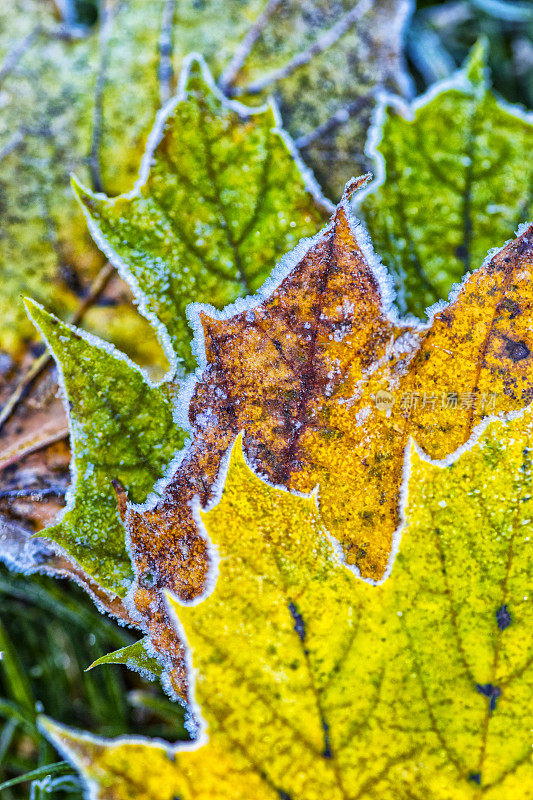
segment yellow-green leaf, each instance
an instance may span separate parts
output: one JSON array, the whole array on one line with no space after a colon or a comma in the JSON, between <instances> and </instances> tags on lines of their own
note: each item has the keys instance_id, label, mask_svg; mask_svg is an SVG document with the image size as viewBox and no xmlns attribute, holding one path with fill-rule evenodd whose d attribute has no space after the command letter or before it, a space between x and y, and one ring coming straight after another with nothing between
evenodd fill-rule
<instances>
[{"instance_id":1,"label":"yellow-green leaf","mask_svg":"<svg viewBox=\"0 0 533 800\"><path fill-rule=\"evenodd\" d=\"M392 576L378 587L359 582L339 563L335 550L317 521L314 498L304 499L271 488L251 474L238 447L233 453L222 501L202 518L220 557L213 561L214 590L202 603L176 607L195 673L194 696L202 733L196 744L169 748L147 743L109 742L80 735L44 721L46 733L89 779L93 797L108 800L236 800L302 800L371 798L375 800L527 800L533 796L533 770L531 748L533 668L533 581L531 472L533 419L529 411L509 423L493 422L479 442L452 465L443 468L426 463L412 450L408 524Z\"/></svg>"},{"instance_id":2,"label":"yellow-green leaf","mask_svg":"<svg viewBox=\"0 0 533 800\"><path fill-rule=\"evenodd\" d=\"M331 199L337 200L347 179L354 173L365 171L370 163L363 153L365 138L375 103L375 89L383 86L402 93L409 91L410 83L403 64L403 34L412 9L410 0L377 0L326 2L318 0L225 0L222 8L219 0L181 0L175 6L174 25L169 37L173 47L172 65L177 72L187 54L193 51L203 55L222 89L229 94L241 94L253 103L263 102L273 94L280 105L284 126L298 142L304 159L312 168Z\"/></svg>"},{"instance_id":3,"label":"yellow-green leaf","mask_svg":"<svg viewBox=\"0 0 533 800\"><path fill-rule=\"evenodd\" d=\"M236 91L250 98L249 89L263 88L258 97L265 99L271 92L278 99L285 127L296 140L307 163L311 166L329 197L337 202L347 179L370 168L364 153L364 144L376 100L377 86L408 94L411 88L409 78L404 69L403 54L404 30L412 10L410 2L403 0L385 0L325 2L321 0L285 0L275 8L228 91ZM205 22L218 10L217 0L205 0L200 11L195 0L184 0L180 5L180 15L187 25L189 49L198 49L196 38L210 29ZM215 74L222 68L221 80L230 62L223 42L218 46L209 45ZM242 20L242 0L228 0L224 8L232 8L234 20ZM254 22L272 4L263 0L255 5ZM245 5L251 18L254 4L250 2ZM198 27L203 17L204 32Z\"/></svg>"}]
</instances>

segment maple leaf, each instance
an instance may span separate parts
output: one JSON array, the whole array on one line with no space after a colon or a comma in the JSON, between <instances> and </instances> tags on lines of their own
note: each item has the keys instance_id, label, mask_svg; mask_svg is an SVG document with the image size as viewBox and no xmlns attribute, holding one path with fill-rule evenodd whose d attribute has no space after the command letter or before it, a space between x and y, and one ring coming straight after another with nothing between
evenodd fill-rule
<instances>
[{"instance_id":1,"label":"maple leaf","mask_svg":"<svg viewBox=\"0 0 533 800\"><path fill-rule=\"evenodd\" d=\"M284 0L283 4L263 3L261 10L275 9L258 35L249 54L226 90L251 100L258 95L265 99L272 91L279 100L284 126L296 140L300 149L329 197L338 199L347 179L355 171L365 172L371 165L359 144L365 140L376 102L376 87L382 87L408 95L412 92L411 80L405 69L403 50L404 29L413 8L404 0L377 0L358 2L347 0L335 4L312 0ZM202 36L199 28L203 15L205 20L216 11L216 0L207 0L199 14L194 0L186 0L182 8L189 24L189 49L198 49ZM215 56L214 72L222 67L220 82L225 87L228 75L228 64ZM235 9L235 16L242 19L241 2L233 0L229 5ZM256 20L262 19L260 13L256 12Z\"/></svg>"},{"instance_id":2,"label":"maple leaf","mask_svg":"<svg viewBox=\"0 0 533 800\"><path fill-rule=\"evenodd\" d=\"M127 194L111 199L74 184L96 241L130 284L143 310L168 335L167 356L190 370L197 364L190 347L191 333L185 312L192 300L208 300L218 308L261 286L277 259L303 237L315 233L324 219L324 208L330 208L309 176L306 183L295 159L295 150L281 131L273 108L257 112L227 101L218 92L203 60L195 56L189 58L182 72L179 95L163 111L153 131L136 188Z\"/></svg>"},{"instance_id":3,"label":"maple leaf","mask_svg":"<svg viewBox=\"0 0 533 800\"><path fill-rule=\"evenodd\" d=\"M32 301L26 301L28 312L47 342L60 367L65 396L68 400L73 454L72 472L73 479L66 510L58 522L42 534L57 543L107 592L122 597L126 595L133 577L130 559L126 548L124 528L117 511L117 500L111 481L118 480L138 502L144 501L176 452L184 445L185 433L174 423L171 403L162 388L150 384L140 370L124 356L87 334L63 323Z\"/></svg>"},{"instance_id":4,"label":"maple leaf","mask_svg":"<svg viewBox=\"0 0 533 800\"><path fill-rule=\"evenodd\" d=\"M509 423L495 422L460 460L444 468L426 463L412 446L408 523L394 572L386 583L376 587L356 580L339 562L329 537L321 526L314 501L274 489L255 477L243 459L240 443L235 446L221 502L201 517L218 554L212 567L217 586L201 603L175 606L195 673L195 711L203 716L201 735L192 746L93 739L44 720L44 731L87 778L91 799L201 800L290 798L297 800L375 798L401 800L479 800L512 800L533 797L533 770L530 741L533 712L527 699L533 687L533 607L529 595L533 573L531 534L532 415L529 410Z\"/></svg>"},{"instance_id":5,"label":"maple leaf","mask_svg":"<svg viewBox=\"0 0 533 800\"><path fill-rule=\"evenodd\" d=\"M473 49L463 69L409 105L397 99L389 99L390 109L381 109L380 142L375 151L376 130L369 141L370 149L378 158L379 179L357 201L358 208L366 220L374 245L394 275L401 309L424 317L426 308L447 295L454 282L461 280L466 272L477 266L491 247L506 240L521 222L531 217L532 204L530 188L533 177L533 166L523 157L533 146L533 117L518 107L503 103L491 92L486 76L486 42L480 41Z\"/></svg>"},{"instance_id":6,"label":"maple leaf","mask_svg":"<svg viewBox=\"0 0 533 800\"><path fill-rule=\"evenodd\" d=\"M181 590L175 541L183 536L189 543L199 537L189 505L194 494L206 505L224 453L240 430L245 431L244 448L256 472L273 484L306 493L318 486L319 506L326 527L341 546L347 563L366 579L381 580L389 571L402 522L401 513L405 450L410 437L433 460L451 459L475 439L489 415L518 411L531 401L533 335L529 324L532 301L531 277L533 244L531 228L486 261L426 326L399 321L390 307L391 289L362 231L350 217L347 195L365 182L363 177L350 185L328 228L287 257L259 297L222 313L203 307L198 308L207 358L193 395L189 412L194 434L190 447L157 505L142 512L131 508L129 526L134 562L158 567L158 584L187 597Z\"/></svg>"}]
</instances>

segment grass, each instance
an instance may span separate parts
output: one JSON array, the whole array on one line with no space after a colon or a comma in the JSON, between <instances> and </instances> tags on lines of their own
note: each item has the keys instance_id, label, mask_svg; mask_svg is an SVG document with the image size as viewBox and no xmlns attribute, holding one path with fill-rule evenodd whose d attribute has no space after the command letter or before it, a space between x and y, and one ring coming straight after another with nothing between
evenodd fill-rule
<instances>
[{"instance_id":1,"label":"grass","mask_svg":"<svg viewBox=\"0 0 533 800\"><path fill-rule=\"evenodd\" d=\"M63 723L109 737L130 732L172 740L186 738L181 707L167 699L158 686L147 682L122 666L103 666L88 673L84 671L96 657L136 641L134 633L103 617L84 593L71 583L41 577L12 575L0 567L0 649L3 653L0 671L0 795L3 800L40 800L58 797L67 800L82 800L82 788L72 768L64 763L36 726L38 713L44 713Z\"/></svg>"}]
</instances>

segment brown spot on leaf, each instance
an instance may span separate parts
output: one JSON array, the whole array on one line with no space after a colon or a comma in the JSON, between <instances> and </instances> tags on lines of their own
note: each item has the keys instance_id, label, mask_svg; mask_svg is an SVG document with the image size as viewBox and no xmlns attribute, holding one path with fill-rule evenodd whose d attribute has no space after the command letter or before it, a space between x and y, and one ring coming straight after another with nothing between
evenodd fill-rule
<instances>
[{"instance_id":1,"label":"brown spot on leaf","mask_svg":"<svg viewBox=\"0 0 533 800\"><path fill-rule=\"evenodd\" d=\"M528 346L524 342L520 342L508 341L505 347L505 353L512 361L517 362L522 360L526 358L530 355L530 350Z\"/></svg>"}]
</instances>

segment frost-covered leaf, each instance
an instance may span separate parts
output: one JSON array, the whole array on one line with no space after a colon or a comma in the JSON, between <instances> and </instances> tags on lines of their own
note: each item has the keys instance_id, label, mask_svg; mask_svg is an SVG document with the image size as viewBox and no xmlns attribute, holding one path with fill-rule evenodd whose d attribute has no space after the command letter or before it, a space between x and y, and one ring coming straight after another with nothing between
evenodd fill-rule
<instances>
[{"instance_id":1,"label":"frost-covered leaf","mask_svg":"<svg viewBox=\"0 0 533 800\"><path fill-rule=\"evenodd\" d=\"M143 309L168 333L173 354L189 371L197 364L190 348L191 332L185 310L192 301L207 301L219 308L256 289L265 281L277 259L303 237L314 234L325 218L326 203L309 176L307 185L271 108L256 113L228 102L218 93L206 68L197 60L189 60L183 71L179 96L157 121L141 171L141 177L134 191L113 199L93 193L76 183L76 191L85 209L95 240L131 284Z\"/></svg>"},{"instance_id":2,"label":"frost-covered leaf","mask_svg":"<svg viewBox=\"0 0 533 800\"><path fill-rule=\"evenodd\" d=\"M119 664L125 665L130 669L134 670L145 676L152 678L161 676L163 671L160 662L155 658L150 650L149 640L145 638L125 647L100 657L93 662L88 669L92 669L98 666L106 665Z\"/></svg>"},{"instance_id":3,"label":"frost-covered leaf","mask_svg":"<svg viewBox=\"0 0 533 800\"><path fill-rule=\"evenodd\" d=\"M125 542L125 532L117 510L117 499L111 482L116 479L137 502L143 502L173 456L183 446L185 434L174 424L171 404L162 389L149 383L139 369L117 352L58 320L33 301L27 301L28 311L48 343L60 368L69 408L73 453L73 485L65 514L57 524L45 530L46 537L58 543L104 588L122 596L126 594L132 578L132 569Z\"/></svg>"},{"instance_id":4,"label":"frost-covered leaf","mask_svg":"<svg viewBox=\"0 0 533 800\"><path fill-rule=\"evenodd\" d=\"M222 501L202 519L218 551L215 589L204 601L192 606L176 605L196 676L194 693L203 730L193 746L92 739L43 720L44 731L87 778L91 799L108 800L266 800L373 799L386 800L528 800L533 794L533 768L530 743L533 709L529 701L533 687L533 608L530 595L533 573L531 485L533 421L529 411L509 423L494 422L473 449L445 469L424 462L413 450L407 527L393 575L378 588L356 580L339 562L330 540L320 526L313 499L303 499L269 487L250 472L238 444L233 453Z\"/></svg>"},{"instance_id":5,"label":"frost-covered leaf","mask_svg":"<svg viewBox=\"0 0 533 800\"><path fill-rule=\"evenodd\" d=\"M123 6L119 6L109 46L109 80L104 83L103 107L105 116L103 143L104 186L109 193L116 194L125 189L120 183L127 167L133 177L137 173L136 154L126 152L123 132L142 130L145 136L152 124L156 90L163 98L167 89L174 92L185 58L192 52L201 53L218 81L269 4L267 0L226 0L222 8L218 0L181 0L176 4L165 0L131 0ZM403 61L403 33L412 9L411 0L372 0L362 4L357 19L338 40L282 80L271 83L255 100L262 103L273 93L281 106L283 123L294 138L307 134L362 96L367 102L348 110L352 114L346 126L323 134L302 151L306 160L336 200L346 181L354 171L354 159L358 168L367 163L363 151L373 100L367 96L378 85L404 93L410 88ZM285 0L276 6L252 48L229 91L234 86L240 90L284 65L336 25L357 4L352 0ZM120 80L121 71L129 91L138 93L125 102ZM137 58L131 58L130 48L133 37L137 37ZM167 59L162 55L169 43L171 52ZM116 168L119 180L112 186ZM168 66L174 75L165 74Z\"/></svg>"},{"instance_id":6,"label":"frost-covered leaf","mask_svg":"<svg viewBox=\"0 0 533 800\"><path fill-rule=\"evenodd\" d=\"M245 305L218 313L199 308L206 362L193 394L189 414L194 434L189 450L156 506L141 513L132 508L128 521L134 559L139 565L156 561L162 584L186 598L181 557L171 545L180 536L189 544L199 537L188 503L197 494L204 506L209 501L222 457L240 430L245 432L244 447L253 469L272 483L308 493L317 487L321 514L328 531L341 544L345 560L366 578L379 580L387 573L402 520L401 511L405 448L411 436L432 460L450 459L477 435L487 416L519 410L530 403L533 389L531 312L533 304L533 232L531 228L497 253L465 282L455 299L436 313L428 327L398 320L390 305L390 286L361 229L350 216L346 195L329 225L317 237L300 245L279 267L272 284ZM169 585L164 582L174 574L181 576ZM365 182L359 178L346 193Z\"/></svg>"},{"instance_id":7,"label":"frost-covered leaf","mask_svg":"<svg viewBox=\"0 0 533 800\"><path fill-rule=\"evenodd\" d=\"M365 197L360 206L376 248L394 275L402 309L423 317L426 307L447 296L453 283L461 280L466 272L477 267L491 247L502 244L512 236L519 224L530 220L532 215L533 166L530 155L533 149L533 118L518 107L512 107L497 99L491 90L486 76L485 45L481 41L473 50L465 66L453 79L434 89L409 107L393 103L385 113L378 150L383 172L379 185Z\"/></svg>"},{"instance_id":8,"label":"frost-covered leaf","mask_svg":"<svg viewBox=\"0 0 533 800\"><path fill-rule=\"evenodd\" d=\"M203 55L217 80L227 92L244 92L247 102L262 102L273 94L280 105L284 126L294 138L300 140L302 154L331 198L337 200L347 179L354 173L366 170L370 164L364 153L364 144L375 101L373 91L380 86L403 93L409 92L409 82L403 65L403 35L412 7L410 0L374 0L357 4L352 0L285 0L279 3L270 0L226 0L222 10L219 0L181 0L176 7L168 37L174 52L169 61L178 75L184 59L192 51ZM243 66L234 74L235 56L242 53L241 46L254 30L257 35L250 49L245 45ZM357 5L360 10L338 39L331 33ZM280 68L284 73L268 83L259 94L246 94L246 88L273 76ZM297 68L286 70L287 66L298 54L309 52L310 60L303 60ZM308 50L324 38L330 42L329 46L322 44L311 54ZM264 11L268 16L262 25Z\"/></svg>"},{"instance_id":9,"label":"frost-covered leaf","mask_svg":"<svg viewBox=\"0 0 533 800\"><path fill-rule=\"evenodd\" d=\"M0 205L2 213L2 235L0 239L0 267L3 281L0 299L0 347L17 356L21 344L34 334L20 296L30 295L63 318L77 309L104 260L91 240L84 218L70 190L70 172L75 171L87 183L92 175L111 192L123 191L134 176L144 140L160 102L157 77L161 0L148 4L141 0L122 3L109 2L104 37L93 30L82 38L62 28L51 3L38 0L15 0L0 6L0 80L3 98L0 109ZM112 318L108 307L94 306L84 317L85 326L109 339L143 362L164 361L153 330L132 308L124 286L121 296L113 297Z\"/></svg>"}]
</instances>

